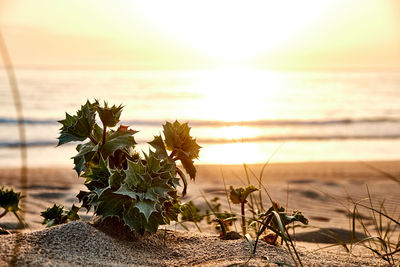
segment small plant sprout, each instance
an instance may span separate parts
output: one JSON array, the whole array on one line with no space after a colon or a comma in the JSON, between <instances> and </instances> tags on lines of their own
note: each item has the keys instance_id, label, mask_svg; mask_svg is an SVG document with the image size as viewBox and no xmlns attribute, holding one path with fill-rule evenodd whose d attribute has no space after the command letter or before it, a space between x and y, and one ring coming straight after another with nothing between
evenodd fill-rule
<instances>
[{"instance_id":1,"label":"small plant sprout","mask_svg":"<svg viewBox=\"0 0 400 267\"><path fill-rule=\"evenodd\" d=\"M285 213L285 209L275 202L273 202L272 206L265 212L260 214L257 222L261 224L256 234L256 239L254 243L253 250L253 254L255 254L258 242L261 235L268 229L272 231L276 236L271 238L275 243L277 236L280 236L285 243L294 262L296 262L296 258L300 265L302 266L301 260L294 245L290 236L288 232L287 225L294 222L300 222L304 224L308 224L308 219L304 217L300 211L293 211L291 215ZM291 247L293 248L295 255L292 254Z\"/></svg>"},{"instance_id":2,"label":"small plant sprout","mask_svg":"<svg viewBox=\"0 0 400 267\"><path fill-rule=\"evenodd\" d=\"M230 226L232 226L233 222L236 221L236 214L225 211L223 213L221 210L221 204L218 197L215 197L209 201L206 197L202 191L202 195L208 207L205 212L205 217L208 224L216 223L216 229L219 233L221 239L226 239L230 240L237 239L241 238L240 234L234 231L229 231ZM215 216L213 220L211 216Z\"/></svg>"},{"instance_id":3,"label":"small plant sprout","mask_svg":"<svg viewBox=\"0 0 400 267\"><path fill-rule=\"evenodd\" d=\"M72 206L71 210L64 210L64 207L54 204L52 208L47 208L47 210L43 212L41 212L41 215L44 219L42 223L42 224L46 224L46 227L51 227L57 225L66 223L69 221L79 220L80 218L78 214L77 214L80 208L74 205Z\"/></svg>"},{"instance_id":4,"label":"small plant sprout","mask_svg":"<svg viewBox=\"0 0 400 267\"><path fill-rule=\"evenodd\" d=\"M77 196L83 207L89 210L94 207L94 213L100 217L101 221L107 218L114 220L122 226L127 225L133 232L141 234L147 233L155 233L160 225L168 224L172 221L177 221L178 215L182 212L180 198L176 188L183 182L182 196L186 194L187 188L187 181L185 173L176 165L177 160L181 162L183 168L193 181L197 173L193 160L198 158L200 147L190 135L190 128L186 122L182 124L177 121L163 125L163 136L157 135L149 144L153 149L146 153L139 154L135 149L136 142L133 135L138 132L124 125L119 125L117 130L111 128L118 126L123 106L110 106L105 101L103 106L96 99L93 103L89 101L78 110L75 116L67 114L64 120L58 121L63 125L61 126L58 146L73 141L82 142L76 146L77 153L73 158L77 174L85 179L85 185L89 191L81 191ZM96 123L96 114L100 116L101 126Z\"/></svg>"},{"instance_id":5,"label":"small plant sprout","mask_svg":"<svg viewBox=\"0 0 400 267\"><path fill-rule=\"evenodd\" d=\"M0 190L0 207L5 210L0 214L0 218L4 217L6 214L10 212L14 214L18 220L18 221L21 226L25 224L23 218L18 214L21 210L20 205L19 207L20 200L25 196L21 196L21 192L16 192L15 193L13 189L4 189L4 187L3 186Z\"/></svg>"},{"instance_id":6,"label":"small plant sprout","mask_svg":"<svg viewBox=\"0 0 400 267\"><path fill-rule=\"evenodd\" d=\"M181 221L184 222L193 222L199 231L200 232L201 232L201 228L199 227L198 223L202 221L205 215L200 213L200 208L195 205L192 201L190 201L186 203L181 205Z\"/></svg>"},{"instance_id":7,"label":"small plant sprout","mask_svg":"<svg viewBox=\"0 0 400 267\"><path fill-rule=\"evenodd\" d=\"M248 185L246 188L242 188L242 187L234 189L231 185L230 190L230 192L229 197L232 203L235 204L240 204L241 206L242 229L242 233L244 237L246 234L246 226L245 209L245 205L247 202L247 197L253 192L259 190L252 185Z\"/></svg>"}]
</instances>

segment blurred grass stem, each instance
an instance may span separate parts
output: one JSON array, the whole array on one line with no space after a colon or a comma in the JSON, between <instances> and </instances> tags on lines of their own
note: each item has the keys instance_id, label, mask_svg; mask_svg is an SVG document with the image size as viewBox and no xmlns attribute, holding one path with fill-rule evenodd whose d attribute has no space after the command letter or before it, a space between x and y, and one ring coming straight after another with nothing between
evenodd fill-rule
<instances>
[{"instance_id":1,"label":"blurred grass stem","mask_svg":"<svg viewBox=\"0 0 400 267\"><path fill-rule=\"evenodd\" d=\"M22 188L26 188L27 182L27 153L26 134L24 122L23 109L17 81L13 66L11 60L10 56L8 52L6 44L1 31L0 32L0 51L9 83L11 89L18 122L18 128L20 143L21 160L21 164L20 183ZM20 225L21 229L24 225ZM21 215L23 218L23 213Z\"/></svg>"}]
</instances>

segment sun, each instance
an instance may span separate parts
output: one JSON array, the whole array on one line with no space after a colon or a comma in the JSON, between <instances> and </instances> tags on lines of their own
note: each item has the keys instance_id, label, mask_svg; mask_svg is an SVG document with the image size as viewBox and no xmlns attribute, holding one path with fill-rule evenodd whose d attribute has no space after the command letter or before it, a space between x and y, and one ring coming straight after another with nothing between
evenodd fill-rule
<instances>
[{"instance_id":1,"label":"sun","mask_svg":"<svg viewBox=\"0 0 400 267\"><path fill-rule=\"evenodd\" d=\"M251 1L247 2L237 1L196 1L148 1L132 2L132 8L138 9L159 32L169 36L214 57L234 62L243 61L264 52L270 52L278 49L291 41L297 34L317 21L324 13L330 1L312 1L312 8L301 1Z\"/></svg>"}]
</instances>

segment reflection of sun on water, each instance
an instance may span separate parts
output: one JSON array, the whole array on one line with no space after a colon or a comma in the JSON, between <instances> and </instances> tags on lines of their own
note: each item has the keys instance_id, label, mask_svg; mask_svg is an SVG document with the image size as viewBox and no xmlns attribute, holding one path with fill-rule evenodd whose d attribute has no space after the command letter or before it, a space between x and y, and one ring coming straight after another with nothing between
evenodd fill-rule
<instances>
[{"instance_id":1,"label":"reflection of sun on water","mask_svg":"<svg viewBox=\"0 0 400 267\"><path fill-rule=\"evenodd\" d=\"M240 126L240 122L245 121L251 121L265 119L271 119L276 117L274 109L268 106L266 102L273 102L283 88L281 76L274 72L259 71L241 68L224 68L215 70L207 75L205 79L198 84L193 90L200 95L200 100L202 109L192 116L200 119L238 122L239 125L217 128L210 130L210 133L205 135L217 139L222 139L237 140L239 143L207 146L203 151L202 157L207 158L207 161L223 164L230 164L253 163L260 162L260 158L265 158L265 149L263 152L258 143L240 143L241 139L256 137L260 134L260 129L253 127Z\"/></svg>"},{"instance_id":2,"label":"reflection of sun on water","mask_svg":"<svg viewBox=\"0 0 400 267\"><path fill-rule=\"evenodd\" d=\"M203 150L201 156L207 159L207 161L219 164L236 164L249 163L247 164L255 163L259 163L261 158L262 160L265 156L265 151L262 151L260 147L257 143L234 143L230 144L226 144L216 145L210 146Z\"/></svg>"},{"instance_id":3,"label":"reflection of sun on water","mask_svg":"<svg viewBox=\"0 0 400 267\"><path fill-rule=\"evenodd\" d=\"M205 80L200 82L193 90L201 95L201 106L206 107L201 111L202 119L208 119L224 121L245 121L263 119L266 115L270 118L274 118L273 111L265 104L265 99L271 99L275 98L282 86L280 78L276 73L238 68L223 68L214 71L207 75ZM200 114L193 114L195 118Z\"/></svg>"},{"instance_id":4,"label":"reflection of sun on water","mask_svg":"<svg viewBox=\"0 0 400 267\"><path fill-rule=\"evenodd\" d=\"M255 137L259 134L259 130L258 129L253 127L239 126L229 126L225 127L217 128L213 134L214 137L215 135L215 138L220 139L236 140L244 138L250 138Z\"/></svg>"}]
</instances>

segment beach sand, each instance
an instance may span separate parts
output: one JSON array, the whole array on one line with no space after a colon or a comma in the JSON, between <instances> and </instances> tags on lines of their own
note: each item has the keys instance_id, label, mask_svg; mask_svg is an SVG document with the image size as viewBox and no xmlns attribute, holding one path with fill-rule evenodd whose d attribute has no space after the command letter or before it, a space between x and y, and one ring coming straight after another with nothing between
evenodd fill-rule
<instances>
[{"instance_id":1,"label":"beach sand","mask_svg":"<svg viewBox=\"0 0 400 267\"><path fill-rule=\"evenodd\" d=\"M92 219L92 212L80 211L82 221L45 229L41 222L40 212L56 203L60 204L69 209L73 203L77 204L76 194L83 188L83 178L78 178L73 170L66 168L29 168L28 181L24 187L20 185L18 169L0 169L0 184L7 187L11 186L25 195L24 204L24 215L31 228L16 234L17 222L11 213L0 219L0 226L11 230L11 235L0 236L0 264L6 265L10 260L20 265L42 266L47 265L105 265L109 266L134 265L180 266L185 265L219 265L240 264L246 262L249 257L249 245L245 239L224 241L219 239L214 227L204 222L200 224L201 234L192 223L185 223L190 230L186 231L178 225L170 225L166 231L162 226L156 235L149 237L142 237L134 241L121 241L107 235L87 223ZM399 217L400 195L400 185L360 162L322 162L320 163L272 163L265 168L262 181L272 198L288 210L301 210L310 221L308 228L296 228L296 245L306 266L385 266L386 262L373 255L370 251L360 246L354 248L353 254L346 253L340 246L316 251L316 249L334 244L339 240L347 240L352 232L348 210L353 208L351 200L359 201L368 197L367 186L376 208L385 199L386 213ZM198 165L198 174L195 182L189 182L188 194L182 201L192 200L204 210L206 205L201 192L209 199L219 196L223 210L229 210L224 189L223 176L227 186L243 186L246 182L246 174L242 165ZM255 257L250 260L249 265L262 266L269 264L276 266L275 262L292 263L285 246L274 246L261 242ZM400 178L400 161L368 162L369 165ZM259 185L252 173L259 175L262 165L249 165L251 183ZM361 210L361 216L368 225L372 222L369 213ZM264 192L264 207L269 207L270 203ZM236 212L240 209L236 205L232 205ZM363 237L362 231L357 235Z\"/></svg>"}]
</instances>

